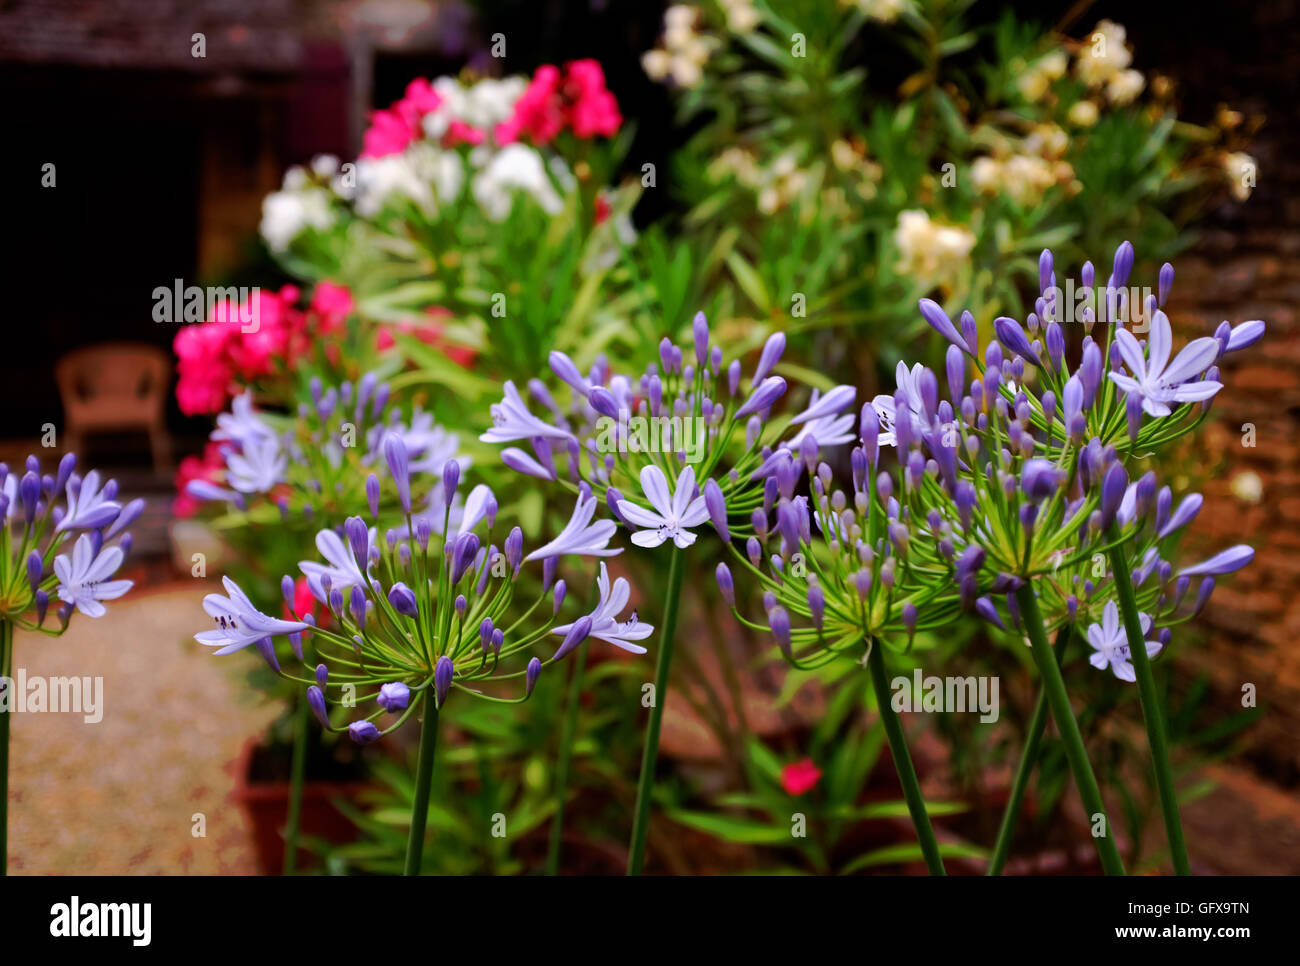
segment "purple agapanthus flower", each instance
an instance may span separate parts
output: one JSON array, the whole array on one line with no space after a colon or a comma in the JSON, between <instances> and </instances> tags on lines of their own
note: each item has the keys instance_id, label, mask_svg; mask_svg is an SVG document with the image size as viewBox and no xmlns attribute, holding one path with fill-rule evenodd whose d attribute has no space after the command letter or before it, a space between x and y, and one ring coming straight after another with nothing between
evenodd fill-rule
<instances>
[{"instance_id":1,"label":"purple agapanthus flower","mask_svg":"<svg viewBox=\"0 0 1300 966\"><path fill-rule=\"evenodd\" d=\"M1114 601L1108 601L1104 608L1101 622L1088 626L1087 637L1095 652L1090 657L1090 664L1099 669L1110 668L1118 679L1131 683L1136 680L1135 670L1131 662L1131 651L1125 631L1121 624L1117 607ZM1139 615L1147 656L1154 657L1159 653L1163 646L1159 640L1144 640L1152 632L1152 620L1150 615L1143 613Z\"/></svg>"},{"instance_id":2,"label":"purple agapanthus flower","mask_svg":"<svg viewBox=\"0 0 1300 966\"><path fill-rule=\"evenodd\" d=\"M1172 333L1168 317L1161 311L1156 311L1152 316L1145 356L1140 342L1126 329L1118 329L1115 334L1116 346L1130 375L1112 371L1107 375L1126 394L1141 398L1143 409L1150 415L1158 418L1171 414L1171 405L1208 400L1223 387L1218 381L1198 378L1214 363L1219 354L1219 341L1209 336L1192 340L1171 361Z\"/></svg>"},{"instance_id":3,"label":"purple agapanthus flower","mask_svg":"<svg viewBox=\"0 0 1300 966\"><path fill-rule=\"evenodd\" d=\"M591 623L589 636L605 641L631 653L646 654L646 648L632 642L646 639L653 633L654 627L639 620L635 610L629 619L622 621L617 618L630 600L630 584L624 577L618 577L611 586L606 564L602 561L598 579L599 601L594 611L589 615ZM553 628L552 634L564 637L573 629L574 623Z\"/></svg>"},{"instance_id":4,"label":"purple agapanthus flower","mask_svg":"<svg viewBox=\"0 0 1300 966\"><path fill-rule=\"evenodd\" d=\"M571 518L561 532L552 541L530 553L525 559L531 561L567 555L607 557L622 553L622 548L611 548L607 545L619 526L612 520L592 521L598 501L594 495L587 492L579 494Z\"/></svg>"},{"instance_id":5,"label":"purple agapanthus flower","mask_svg":"<svg viewBox=\"0 0 1300 966\"><path fill-rule=\"evenodd\" d=\"M82 534L75 543L71 557L62 553L56 557L53 564L54 571L59 580L58 597L88 617L101 617L107 612L101 601L116 599L124 595L134 584L129 580L109 580L124 560L124 552L120 546L101 547L98 551L90 535Z\"/></svg>"},{"instance_id":6,"label":"purple agapanthus flower","mask_svg":"<svg viewBox=\"0 0 1300 966\"><path fill-rule=\"evenodd\" d=\"M214 654L225 655L272 637L306 630L308 625L300 621L290 621L274 618L259 611L233 580L223 576L223 584L228 596L209 594L204 598L203 607L217 625L217 629L196 634L194 639L204 645L219 648Z\"/></svg>"},{"instance_id":7,"label":"purple agapanthus flower","mask_svg":"<svg viewBox=\"0 0 1300 966\"><path fill-rule=\"evenodd\" d=\"M628 500L621 500L618 505L619 514L632 526L642 528L633 533L631 539L634 544L644 547L656 547L671 539L677 547L684 548L694 543L697 535L689 529L703 523L709 516L704 496L696 496L694 468L688 465L679 474L674 490L670 492L666 475L658 466L651 465L643 468L640 475L642 489L653 510L647 510Z\"/></svg>"}]
</instances>

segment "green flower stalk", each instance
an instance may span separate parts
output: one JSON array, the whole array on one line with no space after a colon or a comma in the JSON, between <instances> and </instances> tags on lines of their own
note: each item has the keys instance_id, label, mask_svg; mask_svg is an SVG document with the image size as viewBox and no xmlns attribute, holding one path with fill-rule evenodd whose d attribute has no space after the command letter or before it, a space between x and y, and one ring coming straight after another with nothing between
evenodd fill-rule
<instances>
[{"instance_id":1,"label":"green flower stalk","mask_svg":"<svg viewBox=\"0 0 1300 966\"><path fill-rule=\"evenodd\" d=\"M565 580L557 580L557 562L564 556L609 556L622 551L607 546L616 526L575 524L553 542L524 556L524 535L517 526L505 536L500 551L492 541L498 507L487 486L475 487L459 513L453 513L461 470L454 459L442 466L439 483L447 496L437 528L429 516L412 514L410 455L399 433L387 433L380 446L401 501L402 523L379 536L361 517L348 517L341 531L320 530L316 543L324 562L305 561L300 565L313 596L326 610L321 619L294 611L292 578L285 576L282 588L292 620L280 620L261 613L230 579L224 580L228 596L208 595L203 605L218 627L195 638L225 655L253 644L280 675L306 687L306 702L323 727L365 745L389 734L414 716L423 718L406 873L419 873L439 720L453 694L500 703L522 703L531 695L544 669L564 659L591 636L637 654L654 629L636 617L620 618L632 591L625 577L611 582L603 563L598 582L599 600L592 610L568 623L558 623L568 595ZM516 600L521 568L529 561L543 566L540 593L531 601ZM280 668L270 638L286 635L303 665L301 670ZM590 520L596 499L588 492L579 493L573 521ZM337 706L363 708L362 716L345 724L334 722L329 695ZM550 640L559 644L546 659L533 653Z\"/></svg>"},{"instance_id":2,"label":"green flower stalk","mask_svg":"<svg viewBox=\"0 0 1300 966\"><path fill-rule=\"evenodd\" d=\"M785 348L784 333L770 336L745 387L740 359L727 359L722 347L714 343L703 312L692 323L693 353L663 338L657 358L638 377L616 373L602 357L585 376L565 353L551 352L550 368L568 388L568 405L563 407L539 379L529 381L529 393L547 412L545 419L534 414L513 383L505 383L503 400L492 407L493 426L479 438L489 443L528 443L531 453L513 445L502 450L502 462L521 473L575 490L588 486L617 522L631 530L631 542L645 548L669 547L669 564L653 703L647 725L628 862L628 874L639 874L643 867L660 727L667 694L685 567L682 557L697 542L697 528L711 520L725 538L752 535L751 515L764 501L763 467L781 448L798 447L804 437L817 435L829 446L852 439L853 416L841 414L853 404L854 390L842 386L814 399L808 409L790 419L770 419L770 411L786 392L786 380L772 374ZM791 425L799 427L791 440L780 442Z\"/></svg>"},{"instance_id":3,"label":"green flower stalk","mask_svg":"<svg viewBox=\"0 0 1300 966\"><path fill-rule=\"evenodd\" d=\"M112 579L133 543L128 529L142 513L145 502L140 498L123 506L117 499L118 485L113 479L101 484L99 472L92 470L83 477L75 472L76 456L70 452L62 458L54 475L42 474L39 458L30 455L21 474L0 463L0 595L0 876L7 869L7 826L10 717L21 698L14 690L14 628L57 637L66 631L74 611L93 619L108 612L103 602L121 598L134 585L131 580ZM50 603L58 599L57 627L46 624Z\"/></svg>"}]
</instances>

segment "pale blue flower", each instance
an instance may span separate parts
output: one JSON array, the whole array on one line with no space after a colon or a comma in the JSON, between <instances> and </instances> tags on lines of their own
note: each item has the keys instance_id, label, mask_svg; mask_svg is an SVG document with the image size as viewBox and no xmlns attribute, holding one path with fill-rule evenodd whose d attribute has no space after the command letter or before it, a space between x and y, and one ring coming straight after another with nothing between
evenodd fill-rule
<instances>
[{"instance_id":1,"label":"pale blue flower","mask_svg":"<svg viewBox=\"0 0 1300 966\"><path fill-rule=\"evenodd\" d=\"M59 581L58 597L89 617L100 617L107 612L101 601L117 599L126 593L134 584L129 580L109 580L123 561L124 553L120 546L103 547L97 552L89 534L81 534L74 545L71 557L65 554L57 555L53 563L53 569Z\"/></svg>"},{"instance_id":2,"label":"pale blue flower","mask_svg":"<svg viewBox=\"0 0 1300 966\"><path fill-rule=\"evenodd\" d=\"M491 407L494 426L479 437L480 441L493 443L510 442L540 437L569 440L574 438L570 432L551 425L530 413L512 381L504 383L504 399Z\"/></svg>"},{"instance_id":3,"label":"pale blue flower","mask_svg":"<svg viewBox=\"0 0 1300 966\"><path fill-rule=\"evenodd\" d=\"M1095 652L1090 657L1090 664L1099 669L1110 668L1117 678L1130 683L1135 681L1135 670L1131 662L1131 652L1125 630L1121 624L1117 607L1114 601L1108 601L1103 611L1102 622L1090 625L1087 632L1088 639ZM1145 640L1147 657L1155 657L1164 646L1157 640ZM1150 615L1143 613L1139 615L1143 638L1152 632L1152 620Z\"/></svg>"},{"instance_id":4,"label":"pale blue flower","mask_svg":"<svg viewBox=\"0 0 1300 966\"><path fill-rule=\"evenodd\" d=\"M596 608L590 615L591 625L589 636L605 641L631 653L646 654L646 648L630 642L644 640L653 633L654 627L639 620L635 610L627 621L619 621L618 616L626 606L630 598L630 584L624 577L618 577L611 586L606 565L602 560L598 579L599 601ZM567 624L553 629L552 634L564 637L575 625Z\"/></svg>"},{"instance_id":5,"label":"pale blue flower","mask_svg":"<svg viewBox=\"0 0 1300 966\"><path fill-rule=\"evenodd\" d=\"M1171 413L1170 403L1179 404L1206 400L1222 389L1222 384L1212 380L1197 380L1219 356L1219 341L1211 337L1198 338L1187 344L1171 362L1172 334L1168 317L1160 310L1152 315L1145 357L1139 341L1127 330L1120 328L1115 333L1116 345L1131 376L1112 371L1107 375L1124 393L1140 396L1144 410L1153 417L1164 417Z\"/></svg>"},{"instance_id":6,"label":"pale blue flower","mask_svg":"<svg viewBox=\"0 0 1300 966\"><path fill-rule=\"evenodd\" d=\"M304 622L281 620L262 613L251 602L241 589L228 577L223 577L223 584L229 597L211 593L204 598L203 607L217 625L217 630L195 634L195 640L207 646L217 647L216 655L225 655L275 636L304 631L309 627Z\"/></svg>"},{"instance_id":7,"label":"pale blue flower","mask_svg":"<svg viewBox=\"0 0 1300 966\"><path fill-rule=\"evenodd\" d=\"M609 548L607 544L618 528L614 520L602 520L592 523L598 501L594 495L587 492L579 494L570 520L563 529L551 542L529 554L525 559L530 561L566 555L591 556L603 557L616 555L622 552L622 548Z\"/></svg>"},{"instance_id":8,"label":"pale blue flower","mask_svg":"<svg viewBox=\"0 0 1300 966\"><path fill-rule=\"evenodd\" d=\"M681 472L676 482L675 492L670 493L666 476L658 466L650 465L643 468L640 475L642 489L654 512L648 511L627 499L618 502L618 512L630 525L643 528L633 533L631 539L634 544L644 547L657 547L670 538L679 549L692 545L697 537L689 528L700 525L709 518L704 496L695 496L695 479L694 468L688 465Z\"/></svg>"}]
</instances>

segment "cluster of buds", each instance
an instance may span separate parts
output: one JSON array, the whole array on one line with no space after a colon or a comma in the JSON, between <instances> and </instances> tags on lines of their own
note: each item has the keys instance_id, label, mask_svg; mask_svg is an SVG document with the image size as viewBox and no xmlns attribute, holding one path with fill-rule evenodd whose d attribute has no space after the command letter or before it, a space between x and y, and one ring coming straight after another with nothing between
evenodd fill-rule
<instances>
[{"instance_id":1,"label":"cluster of buds","mask_svg":"<svg viewBox=\"0 0 1300 966\"><path fill-rule=\"evenodd\" d=\"M797 451L779 449L754 476L764 479L762 505L752 511L752 537L731 546L739 565L760 581L767 621L748 625L772 632L789 661L811 667L875 639L942 627L970 611L1002 629L1021 626L1016 593L1029 582L1051 627L1089 621L1094 663L1133 681L1108 555L1120 547L1152 655L1170 639L1170 627L1200 612L1214 587L1214 578L1249 564L1254 551L1239 545L1201 563L1179 568L1173 563L1179 540L1203 502L1197 493L1180 500L1150 472L1131 482L1125 460L1154 450L1197 426L1219 388L1217 359L1260 339L1264 323L1223 324L1215 335L1194 340L1173 357L1170 324L1163 311L1174 273L1167 264L1145 309L1151 332L1145 345L1124 325L1133 249L1127 242L1118 249L1109 283L1094 291L1092 266L1083 267L1083 285L1093 292L1080 314L1085 330L1072 372L1050 251L1040 258L1040 297L1026 327L1007 317L994 321L995 339L978 352L976 320L967 311L956 325L936 302L921 300L920 314L949 341L945 363L946 395L934 370L899 363L895 394L878 396L864 406L851 459L852 489L838 488L830 465L819 461L819 442L839 441L839 434L803 433ZM735 608L733 570L722 563L716 577L725 598ZM880 447L897 449L896 477L877 466ZM1106 322L1103 342L1091 335L1097 321ZM1193 602L1187 594L1195 578L1201 579ZM725 539L726 509L716 512ZM797 491L806 471L806 495Z\"/></svg>"},{"instance_id":2,"label":"cluster of buds","mask_svg":"<svg viewBox=\"0 0 1300 966\"><path fill-rule=\"evenodd\" d=\"M1200 507L1199 495L1186 496L1175 509L1173 493L1150 471L1131 483L1126 463L1190 431L1203 420L1210 400L1222 387L1216 364L1222 354L1251 345L1263 335L1263 322L1224 323L1215 336L1194 339L1174 356L1170 323L1163 310L1174 275L1171 265L1161 268L1158 289L1144 307L1150 335L1143 344L1126 325L1130 298L1125 290L1133 262L1133 247L1125 241L1117 250L1108 284L1095 290L1092 265L1084 265L1082 282L1096 302L1083 305L1079 364L1072 372L1051 252L1043 251L1039 267L1041 295L1025 326L1005 316L994 321L995 338L978 355L974 321L967 312L956 326L935 302L921 301L921 315L949 341L945 366L949 399L940 399L939 378L927 367L899 368L897 393L872 402L880 418L881 440L896 444L912 519L926 522L936 542L951 534L965 543L952 572L963 603L1000 627L1005 625L991 595L1004 594L1011 623L1019 625L1015 592L1029 580L1051 624L1097 619L1089 633L1098 651L1113 652L1104 628L1115 625L1115 585L1105 563L1113 550L1120 548L1147 625L1166 624L1158 643L1168 641L1167 626L1186 618L1174 615L1193 577L1205 576L1195 609L1202 607L1213 587L1213 576L1243 567L1254 555L1249 547L1235 547L1206 562L1178 570L1170 561L1181 533ZM1101 661L1131 680L1126 653ZM1104 323L1102 342L1092 336L1096 322Z\"/></svg>"},{"instance_id":3,"label":"cluster of buds","mask_svg":"<svg viewBox=\"0 0 1300 966\"><path fill-rule=\"evenodd\" d=\"M727 360L722 347L714 343L705 316L699 312L692 321L693 349L688 351L664 337L657 356L639 377L616 373L602 357L585 376L566 354L551 352L550 367L569 390L569 405L562 407L540 379L530 380L528 392L548 412L548 419L533 414L513 383L506 383L504 400L492 407L493 426L479 438L489 443L529 442L532 453L511 445L502 451L502 462L521 473L591 492L605 504L614 520L633 531L631 541L640 546L690 546L698 538L693 529L711 518L721 533L743 537L750 532L752 512L764 502L763 480L780 454L797 450L807 437L832 445L852 440L853 415L841 413L853 405L854 391L846 386L813 398L808 409L790 419L771 419L772 406L786 393L786 380L772 373L785 348L785 335L777 332L766 341L753 374L745 385L740 359ZM781 441L792 425L800 427L791 438ZM568 466L557 466L557 456Z\"/></svg>"},{"instance_id":4,"label":"cluster of buds","mask_svg":"<svg viewBox=\"0 0 1300 966\"><path fill-rule=\"evenodd\" d=\"M477 485L459 506L460 463L449 459L440 469L441 513L415 513L412 504L412 455L401 433L387 432L379 447L399 500L401 525L379 533L378 477L372 473L366 483L373 526L359 516L349 516L341 528L320 530L315 541L322 560L300 563L308 589L328 617L299 612L292 576L282 578L284 600L292 620L277 619L259 611L232 580L224 579L227 595L209 594L203 605L217 626L195 638L225 655L253 644L276 672L307 687L308 704L326 729L346 732L358 743L367 744L399 727L428 700L441 709L453 689L486 700L517 703L529 698L544 667L562 659L591 636L637 654L653 629L635 616L620 620L632 590L624 577L611 582L602 562L598 584L600 598L595 608L570 623L558 624L567 597L565 580L557 578L559 558L564 555L607 556L620 552L607 546L613 526L574 552L542 547L525 556L523 530L514 526L498 546L493 541L498 506L488 486ZM345 708L373 704L373 710L343 727L333 725L326 695L333 691ZM277 659L272 638L286 635L304 670L284 670ZM521 568L529 561L541 564L540 584L520 581ZM520 586L540 586L537 598L523 605L515 598ZM558 647L545 659L532 654L548 638L559 638ZM496 693L502 681L521 685L513 698ZM385 715L397 717L384 727Z\"/></svg>"},{"instance_id":5,"label":"cluster of buds","mask_svg":"<svg viewBox=\"0 0 1300 966\"><path fill-rule=\"evenodd\" d=\"M119 598L132 587L132 580L112 579L131 547L131 535L127 530L143 512L145 502L140 498L123 505L117 499L118 484L112 479L102 484L98 471L90 471L84 478L75 472L76 455L64 455L54 474L42 474L39 458L28 455L22 474L0 463L0 518L4 523L4 546L0 558L0 621L22 628L57 635L65 631L74 609L89 617L101 617L106 611L103 602ZM57 599L58 628L44 626L51 600Z\"/></svg>"},{"instance_id":6,"label":"cluster of buds","mask_svg":"<svg viewBox=\"0 0 1300 966\"><path fill-rule=\"evenodd\" d=\"M394 480L364 473L369 467L384 468L380 444L388 434L399 436L408 452L411 472L434 520L442 520L443 498L438 476L451 458L467 469L470 461L458 453L459 437L434 423L432 415L415 407L408 420L402 409L389 403L389 385L370 372L356 381L325 389L317 377L309 385L311 401L299 405L296 420L256 411L250 392L235 398L230 412L221 414L210 439L219 446L225 465L215 479L190 480L185 491L198 499L228 502L241 509L253 509L258 502L277 507L282 518L335 519L366 503L396 506L400 495Z\"/></svg>"}]
</instances>

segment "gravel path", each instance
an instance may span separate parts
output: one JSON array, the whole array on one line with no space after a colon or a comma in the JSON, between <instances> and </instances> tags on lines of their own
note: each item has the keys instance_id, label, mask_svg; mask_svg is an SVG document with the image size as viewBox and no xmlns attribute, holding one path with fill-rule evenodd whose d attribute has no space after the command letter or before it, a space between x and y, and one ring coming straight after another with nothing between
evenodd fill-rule
<instances>
[{"instance_id":1,"label":"gravel path","mask_svg":"<svg viewBox=\"0 0 1300 966\"><path fill-rule=\"evenodd\" d=\"M248 822L233 796L235 777L232 765L246 739L259 734L275 716L275 708L242 688L237 679L246 656L216 659L190 637L208 621L199 605L207 585L187 580L133 594L111 605L106 616L94 621L78 614L62 639L18 632L15 669L25 668L28 675L103 677L103 719L93 725L78 714L15 714L13 719L9 809L9 874L256 874ZM206 837L192 835L196 812L206 816Z\"/></svg>"}]
</instances>

